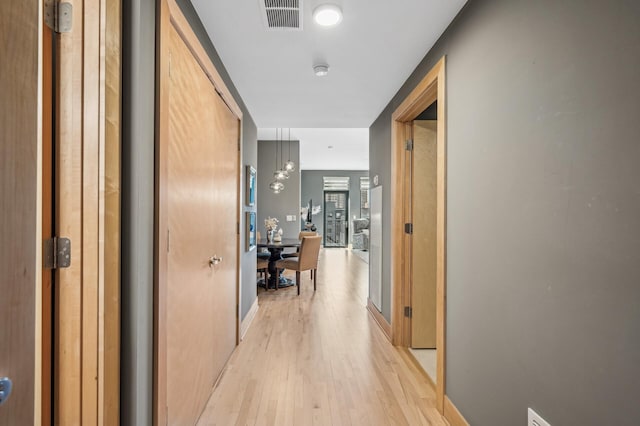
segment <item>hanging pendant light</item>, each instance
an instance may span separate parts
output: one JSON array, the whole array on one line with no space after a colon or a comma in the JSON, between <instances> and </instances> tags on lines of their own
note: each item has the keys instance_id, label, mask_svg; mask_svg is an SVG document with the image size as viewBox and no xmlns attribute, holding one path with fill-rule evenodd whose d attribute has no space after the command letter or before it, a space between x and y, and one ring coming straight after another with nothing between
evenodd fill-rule
<instances>
[{"instance_id":1,"label":"hanging pendant light","mask_svg":"<svg viewBox=\"0 0 640 426\"><path fill-rule=\"evenodd\" d=\"M290 127L288 130L288 160L284 165L283 167L285 171L290 172L296 171L295 170L295 164L290 158L290 151L291 153L290 146L291 142L290 133Z\"/></svg>"},{"instance_id":2,"label":"hanging pendant light","mask_svg":"<svg viewBox=\"0 0 640 426\"><path fill-rule=\"evenodd\" d=\"M282 162L282 129L280 129L280 138L278 138L278 129L276 129L276 169L274 172L274 178L279 181L281 181L289 178L288 173L284 168L278 168L277 165ZM280 146L280 161L278 161L278 146Z\"/></svg>"},{"instance_id":3,"label":"hanging pendant light","mask_svg":"<svg viewBox=\"0 0 640 426\"><path fill-rule=\"evenodd\" d=\"M278 129L276 129L276 169L274 175L275 180L269 185L270 189L272 190L274 194L278 194L284 190L284 184L279 180L285 179L281 169L278 169Z\"/></svg>"}]
</instances>

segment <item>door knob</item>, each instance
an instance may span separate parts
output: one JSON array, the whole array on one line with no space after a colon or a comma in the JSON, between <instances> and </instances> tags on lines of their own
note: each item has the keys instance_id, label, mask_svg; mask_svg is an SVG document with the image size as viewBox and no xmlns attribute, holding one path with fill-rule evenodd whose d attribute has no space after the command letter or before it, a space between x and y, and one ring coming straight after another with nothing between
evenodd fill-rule
<instances>
[{"instance_id":1,"label":"door knob","mask_svg":"<svg viewBox=\"0 0 640 426\"><path fill-rule=\"evenodd\" d=\"M12 381L7 377L3 377L1 378L0 379L0 406L4 404L9 397L11 393L12 389Z\"/></svg>"},{"instance_id":2,"label":"door knob","mask_svg":"<svg viewBox=\"0 0 640 426\"><path fill-rule=\"evenodd\" d=\"M215 255L209 258L209 266L211 267L218 264L223 261L223 257L219 257L216 255Z\"/></svg>"}]
</instances>

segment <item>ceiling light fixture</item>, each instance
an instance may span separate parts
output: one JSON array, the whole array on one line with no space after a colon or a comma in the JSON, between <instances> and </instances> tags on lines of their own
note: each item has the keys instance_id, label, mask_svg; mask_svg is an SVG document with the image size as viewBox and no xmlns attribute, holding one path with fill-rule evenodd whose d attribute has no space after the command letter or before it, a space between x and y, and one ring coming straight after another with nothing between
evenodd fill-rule
<instances>
[{"instance_id":1,"label":"ceiling light fixture","mask_svg":"<svg viewBox=\"0 0 640 426\"><path fill-rule=\"evenodd\" d=\"M314 9L313 14L314 21L318 24L322 26L334 26L338 24L342 21L342 12L340 7L334 4L327 3L318 6Z\"/></svg>"},{"instance_id":2,"label":"ceiling light fixture","mask_svg":"<svg viewBox=\"0 0 640 426\"><path fill-rule=\"evenodd\" d=\"M325 76L328 74L329 70L329 66L326 64L318 64L313 66L313 69L316 76L321 77Z\"/></svg>"},{"instance_id":3,"label":"ceiling light fixture","mask_svg":"<svg viewBox=\"0 0 640 426\"><path fill-rule=\"evenodd\" d=\"M284 165L284 170L288 172L292 172L295 171L295 163L292 161L290 155L291 151L290 147L291 141L290 127L288 130L288 149L289 153L288 156L288 160Z\"/></svg>"},{"instance_id":4,"label":"ceiling light fixture","mask_svg":"<svg viewBox=\"0 0 640 426\"><path fill-rule=\"evenodd\" d=\"M285 178L285 173L282 169L278 169L278 130L276 127L276 139L275 143L276 163L276 169L274 175L275 181L271 182L269 186L271 190L272 190L274 194L278 194L284 190L284 184L279 181L288 178L288 172Z\"/></svg>"}]
</instances>

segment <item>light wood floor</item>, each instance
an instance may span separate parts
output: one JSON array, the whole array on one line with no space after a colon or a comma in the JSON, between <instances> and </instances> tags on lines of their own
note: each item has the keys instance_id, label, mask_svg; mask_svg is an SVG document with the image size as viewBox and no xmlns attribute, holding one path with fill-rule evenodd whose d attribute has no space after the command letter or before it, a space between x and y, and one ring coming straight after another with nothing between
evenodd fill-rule
<instances>
[{"instance_id":1,"label":"light wood floor","mask_svg":"<svg viewBox=\"0 0 640 426\"><path fill-rule=\"evenodd\" d=\"M366 262L344 249L324 249L321 253L317 290L314 294L308 271L304 273L300 296L296 296L295 287L259 293L259 311L244 339L232 356L199 421L201 425L448 425L435 409L435 393L424 376L410 360L407 352L393 348L366 309L368 271Z\"/></svg>"}]
</instances>

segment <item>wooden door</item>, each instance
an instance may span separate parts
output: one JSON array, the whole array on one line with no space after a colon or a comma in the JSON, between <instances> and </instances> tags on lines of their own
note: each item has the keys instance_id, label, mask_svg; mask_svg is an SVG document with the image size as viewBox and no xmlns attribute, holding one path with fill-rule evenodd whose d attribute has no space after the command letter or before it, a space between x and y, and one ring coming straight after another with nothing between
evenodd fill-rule
<instances>
[{"instance_id":1,"label":"wooden door","mask_svg":"<svg viewBox=\"0 0 640 426\"><path fill-rule=\"evenodd\" d=\"M40 219L41 187L40 178L42 121L40 117L42 94L38 84L42 74L38 67L42 52L40 45L41 9L40 1L17 2L3 1L0 5L0 92L0 223L0 234L4 242L0 245L0 349L0 377L9 377L13 382L13 392L4 405L0 406L0 425L26 425L36 423L36 411L41 411L38 405L40 376L35 367L39 359L39 331L41 271L41 223Z\"/></svg>"},{"instance_id":2,"label":"wooden door","mask_svg":"<svg viewBox=\"0 0 640 426\"><path fill-rule=\"evenodd\" d=\"M411 303L412 307L411 330L411 348L436 348L436 226L437 188L436 183L437 173L437 150L436 135L437 121L415 120L413 124L413 150L412 154L411 205L413 229L411 251Z\"/></svg>"},{"instance_id":3,"label":"wooden door","mask_svg":"<svg viewBox=\"0 0 640 426\"><path fill-rule=\"evenodd\" d=\"M211 82L178 33L172 28L170 32L169 97L169 118L167 168L168 265L167 276L167 418L170 425L195 424L207 401L215 383L236 344L237 234L238 120L229 110L220 97ZM214 256L223 260L213 266L209 260Z\"/></svg>"}]
</instances>

